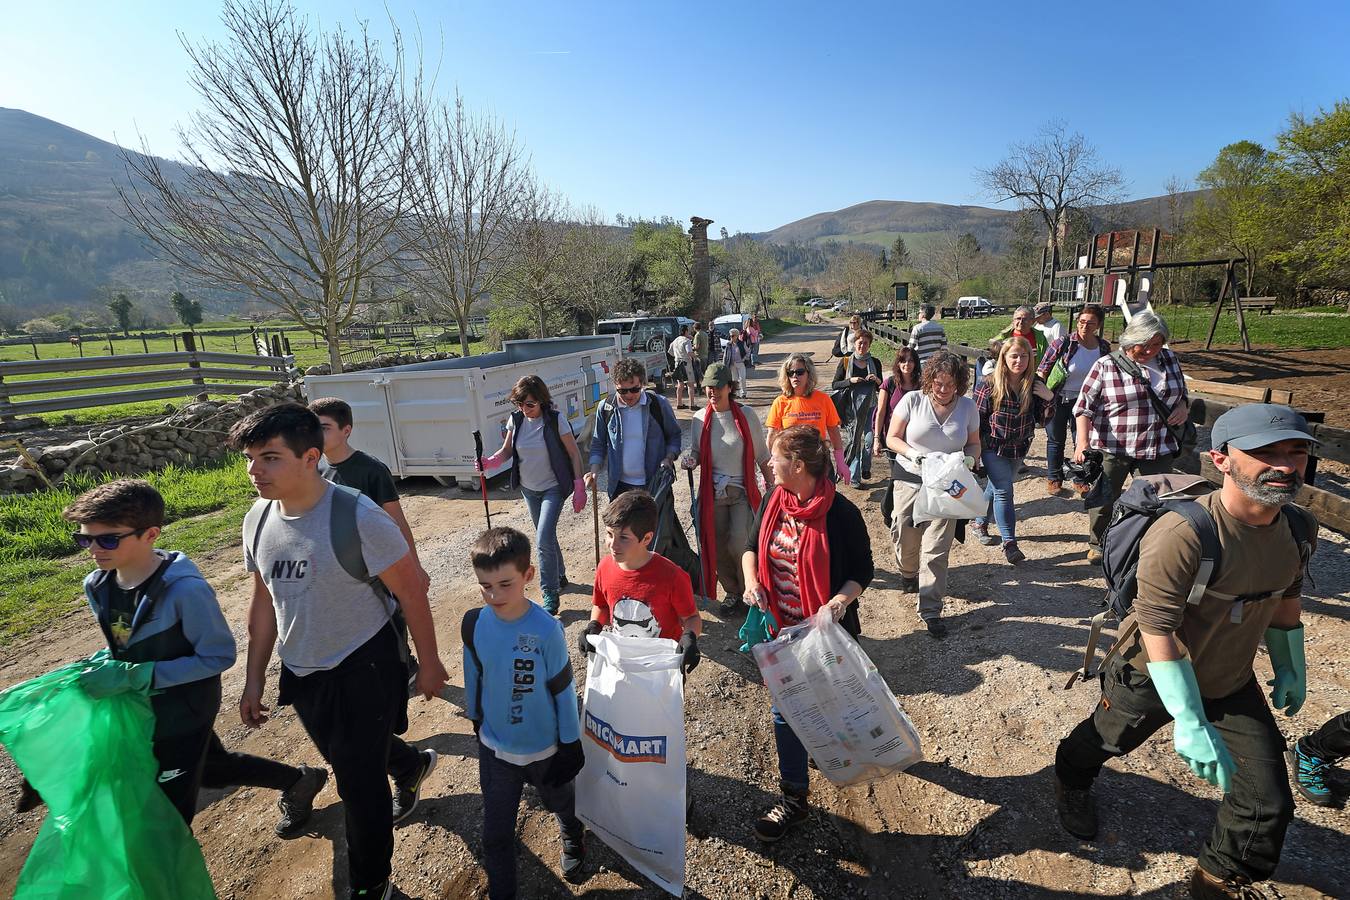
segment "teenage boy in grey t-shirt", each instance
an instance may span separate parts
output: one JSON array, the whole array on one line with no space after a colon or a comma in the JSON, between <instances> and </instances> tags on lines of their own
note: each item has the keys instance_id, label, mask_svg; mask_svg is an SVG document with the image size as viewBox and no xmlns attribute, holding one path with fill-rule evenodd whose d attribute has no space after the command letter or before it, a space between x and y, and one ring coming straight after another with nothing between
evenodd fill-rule
<instances>
[{"instance_id":1,"label":"teenage boy in grey t-shirt","mask_svg":"<svg viewBox=\"0 0 1350 900\"><path fill-rule=\"evenodd\" d=\"M392 615L396 595L420 660L415 689L429 699L443 689L448 677L438 655L430 608L413 559L396 523L367 497L357 496L355 522L366 570L388 589L384 592L346 572L336 556L331 531L334 494L342 489L324 480L317 471L324 440L318 417L299 404L281 404L251 415L231 429L230 444L248 457L248 472L261 498L245 520L245 566L253 573L254 587L248 618L247 675L239 712L244 723L256 728L268 720L262 698L272 649L277 644L282 661L278 705L293 705L302 724L332 769L344 803L350 898L384 898L390 896L394 821L410 813L436 760L434 751L416 751L394 735L406 729L407 669ZM393 776L396 790L392 802L388 776Z\"/></svg>"}]
</instances>

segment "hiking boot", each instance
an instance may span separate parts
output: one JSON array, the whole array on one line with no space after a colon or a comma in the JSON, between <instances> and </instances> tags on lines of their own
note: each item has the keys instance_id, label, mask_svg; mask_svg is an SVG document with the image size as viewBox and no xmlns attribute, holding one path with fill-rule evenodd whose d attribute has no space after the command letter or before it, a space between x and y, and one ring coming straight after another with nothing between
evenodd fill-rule
<instances>
[{"instance_id":1,"label":"hiking boot","mask_svg":"<svg viewBox=\"0 0 1350 900\"><path fill-rule=\"evenodd\" d=\"M386 879L378 885L360 890L351 887L348 892L348 900L389 900L392 895L393 886L392 879Z\"/></svg>"},{"instance_id":2,"label":"hiking boot","mask_svg":"<svg viewBox=\"0 0 1350 900\"><path fill-rule=\"evenodd\" d=\"M719 615L724 618L741 613L746 612L746 605L741 597L735 597L728 595L718 607Z\"/></svg>"},{"instance_id":3,"label":"hiking boot","mask_svg":"<svg viewBox=\"0 0 1350 900\"><path fill-rule=\"evenodd\" d=\"M759 840L769 843L777 842L783 838L791 828L806 821L809 815L806 792L797 792L783 785L783 798L754 824L754 834Z\"/></svg>"},{"instance_id":4,"label":"hiking boot","mask_svg":"<svg viewBox=\"0 0 1350 900\"><path fill-rule=\"evenodd\" d=\"M293 836L301 830L312 814L314 799L324 786L329 776L328 771L324 768L301 766L299 779L289 788L281 793L277 803L281 816L274 828L275 833L282 838Z\"/></svg>"},{"instance_id":5,"label":"hiking boot","mask_svg":"<svg viewBox=\"0 0 1350 900\"><path fill-rule=\"evenodd\" d=\"M397 824L412 814L420 799L421 788L426 778L434 769L437 763L437 754L433 749L419 751L423 764L415 775L405 780L395 779L393 797L392 815L393 823Z\"/></svg>"},{"instance_id":6,"label":"hiking boot","mask_svg":"<svg viewBox=\"0 0 1350 900\"><path fill-rule=\"evenodd\" d=\"M1055 786L1057 812L1062 825L1070 834L1083 840L1094 840L1098 831L1098 819L1093 796L1090 789L1074 789L1067 787L1056 775Z\"/></svg>"},{"instance_id":7,"label":"hiking boot","mask_svg":"<svg viewBox=\"0 0 1350 900\"><path fill-rule=\"evenodd\" d=\"M903 593L917 593L919 586L919 580L917 575L911 576L906 576L902 574L899 579L899 590Z\"/></svg>"},{"instance_id":8,"label":"hiking boot","mask_svg":"<svg viewBox=\"0 0 1350 900\"><path fill-rule=\"evenodd\" d=\"M1087 551L1086 562L1091 565L1101 563L1102 559L1102 554L1099 548L1090 546Z\"/></svg>"},{"instance_id":9,"label":"hiking boot","mask_svg":"<svg viewBox=\"0 0 1350 900\"><path fill-rule=\"evenodd\" d=\"M1075 479L1071 483L1073 490L1081 495L1082 494L1086 494L1090 491L1092 486L1091 483Z\"/></svg>"},{"instance_id":10,"label":"hiking boot","mask_svg":"<svg viewBox=\"0 0 1350 900\"><path fill-rule=\"evenodd\" d=\"M1026 556L1019 548L1015 540L1010 540L1003 543L1003 552L1008 563L1014 566L1017 566L1026 561Z\"/></svg>"},{"instance_id":11,"label":"hiking boot","mask_svg":"<svg viewBox=\"0 0 1350 900\"><path fill-rule=\"evenodd\" d=\"M577 834L571 835L564 830L561 834L561 841L560 868L564 879L570 883L577 884L585 880L583 871L586 854L585 843L585 831L584 826Z\"/></svg>"},{"instance_id":12,"label":"hiking boot","mask_svg":"<svg viewBox=\"0 0 1350 900\"><path fill-rule=\"evenodd\" d=\"M1060 496L1064 493L1062 480L1056 479L1047 479L1046 486L1047 494L1051 496Z\"/></svg>"},{"instance_id":13,"label":"hiking boot","mask_svg":"<svg viewBox=\"0 0 1350 900\"><path fill-rule=\"evenodd\" d=\"M939 618L925 620L928 633L932 637L936 639L941 639L945 637L948 631L946 623Z\"/></svg>"},{"instance_id":14,"label":"hiking boot","mask_svg":"<svg viewBox=\"0 0 1350 900\"><path fill-rule=\"evenodd\" d=\"M560 611L560 600L557 593L545 591L543 595L543 607L545 611L554 616L558 616Z\"/></svg>"},{"instance_id":15,"label":"hiking boot","mask_svg":"<svg viewBox=\"0 0 1350 900\"><path fill-rule=\"evenodd\" d=\"M991 534L987 523L976 523L975 528L976 536L980 544L986 546L996 546L1001 542L998 536Z\"/></svg>"},{"instance_id":16,"label":"hiking boot","mask_svg":"<svg viewBox=\"0 0 1350 900\"><path fill-rule=\"evenodd\" d=\"M1300 739L1286 754L1293 785L1299 794L1313 804L1324 807L1332 807L1336 805L1334 797L1327 779L1328 772L1334 761L1320 758L1306 751Z\"/></svg>"},{"instance_id":17,"label":"hiking boot","mask_svg":"<svg viewBox=\"0 0 1350 900\"><path fill-rule=\"evenodd\" d=\"M20 814L28 812L44 804L41 797L25 777L21 781L19 797L16 802L15 813Z\"/></svg>"},{"instance_id":18,"label":"hiking boot","mask_svg":"<svg viewBox=\"0 0 1350 900\"><path fill-rule=\"evenodd\" d=\"M1227 900L1227 898L1239 898L1239 900L1266 900L1265 894L1254 886L1250 879L1240 875L1223 878L1213 875L1197 864L1194 869L1189 884L1190 897L1194 900Z\"/></svg>"}]
</instances>

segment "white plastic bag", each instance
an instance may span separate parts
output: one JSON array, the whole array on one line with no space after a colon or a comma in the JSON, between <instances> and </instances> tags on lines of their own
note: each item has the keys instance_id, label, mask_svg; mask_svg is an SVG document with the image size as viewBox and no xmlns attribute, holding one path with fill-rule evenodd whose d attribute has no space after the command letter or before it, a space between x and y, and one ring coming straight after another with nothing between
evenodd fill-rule
<instances>
[{"instance_id":1,"label":"white plastic bag","mask_svg":"<svg viewBox=\"0 0 1350 900\"><path fill-rule=\"evenodd\" d=\"M576 812L586 825L617 853L663 889L677 897L683 894L686 852L686 763L681 656L674 640L623 636L607 631L590 639L596 651L589 659L582 714L582 733L586 763L576 780Z\"/></svg>"},{"instance_id":2,"label":"white plastic bag","mask_svg":"<svg viewBox=\"0 0 1350 900\"><path fill-rule=\"evenodd\" d=\"M775 640L753 646L753 653L776 707L824 775L835 784L843 786L872 781L903 770L922 758L918 733L873 664L855 640L832 618L829 609L822 609L805 623L784 629Z\"/></svg>"},{"instance_id":3,"label":"white plastic bag","mask_svg":"<svg viewBox=\"0 0 1350 900\"><path fill-rule=\"evenodd\" d=\"M932 453L924 456L920 468L922 486L914 503L912 517L915 523L940 519L972 519L988 513L988 500L974 474L966 467L963 453Z\"/></svg>"}]
</instances>

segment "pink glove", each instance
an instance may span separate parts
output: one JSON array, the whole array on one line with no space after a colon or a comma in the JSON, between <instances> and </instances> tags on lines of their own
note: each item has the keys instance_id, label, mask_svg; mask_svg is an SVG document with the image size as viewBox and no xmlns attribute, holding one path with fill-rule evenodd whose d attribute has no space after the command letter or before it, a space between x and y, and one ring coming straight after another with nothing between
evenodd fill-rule
<instances>
[{"instance_id":1,"label":"pink glove","mask_svg":"<svg viewBox=\"0 0 1350 900\"><path fill-rule=\"evenodd\" d=\"M475 461L475 468L480 473L484 473L500 467L504 464L508 456L500 451L490 456Z\"/></svg>"},{"instance_id":2,"label":"pink glove","mask_svg":"<svg viewBox=\"0 0 1350 900\"><path fill-rule=\"evenodd\" d=\"M579 513L585 508L586 502L586 489L584 479L575 479L573 483L574 487L572 502L574 513Z\"/></svg>"},{"instance_id":3,"label":"pink glove","mask_svg":"<svg viewBox=\"0 0 1350 900\"><path fill-rule=\"evenodd\" d=\"M851 475L842 449L834 449L834 458L836 469L842 481L846 485L851 484Z\"/></svg>"}]
</instances>

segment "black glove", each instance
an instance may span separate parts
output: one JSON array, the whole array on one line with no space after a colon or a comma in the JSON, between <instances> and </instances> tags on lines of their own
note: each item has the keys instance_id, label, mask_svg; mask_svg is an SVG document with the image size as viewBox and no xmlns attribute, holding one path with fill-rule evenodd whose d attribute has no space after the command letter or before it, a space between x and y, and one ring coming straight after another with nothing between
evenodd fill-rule
<instances>
[{"instance_id":1,"label":"black glove","mask_svg":"<svg viewBox=\"0 0 1350 900\"><path fill-rule=\"evenodd\" d=\"M589 654L594 652L594 648L590 644L588 638L593 635L599 635L603 629L603 625L600 622L592 620L587 625L584 631L579 635L578 642L578 649L583 659Z\"/></svg>"},{"instance_id":2,"label":"black glove","mask_svg":"<svg viewBox=\"0 0 1350 900\"><path fill-rule=\"evenodd\" d=\"M685 675L697 667L701 659L701 654L698 647L696 635L691 631L685 631L677 644L682 655L681 670Z\"/></svg>"},{"instance_id":3,"label":"black glove","mask_svg":"<svg viewBox=\"0 0 1350 900\"><path fill-rule=\"evenodd\" d=\"M553 758L544 780L549 787L559 787L573 781L584 766L585 760L581 740L560 744Z\"/></svg>"}]
</instances>

